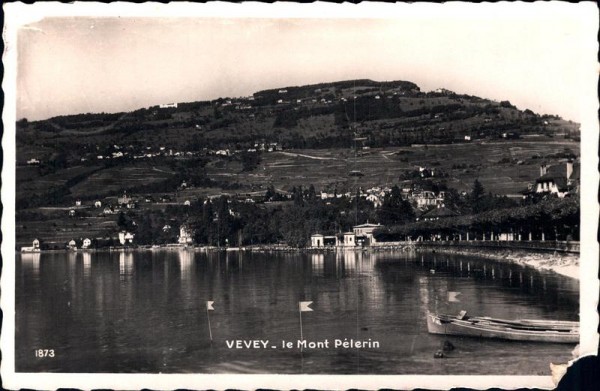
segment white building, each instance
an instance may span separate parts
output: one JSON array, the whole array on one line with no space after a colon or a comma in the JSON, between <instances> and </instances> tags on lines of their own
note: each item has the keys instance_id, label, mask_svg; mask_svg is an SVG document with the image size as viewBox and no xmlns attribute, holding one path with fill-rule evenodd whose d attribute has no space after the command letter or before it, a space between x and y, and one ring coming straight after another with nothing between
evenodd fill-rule
<instances>
[{"instance_id":1,"label":"white building","mask_svg":"<svg viewBox=\"0 0 600 391\"><path fill-rule=\"evenodd\" d=\"M91 247L91 243L92 243L90 239L88 238L86 238L83 240L82 249L87 249Z\"/></svg>"},{"instance_id":2,"label":"white building","mask_svg":"<svg viewBox=\"0 0 600 391\"><path fill-rule=\"evenodd\" d=\"M320 234L313 234L311 237L311 247L315 248L319 248L324 247L324 239L323 241L324 236Z\"/></svg>"},{"instance_id":3,"label":"white building","mask_svg":"<svg viewBox=\"0 0 600 391\"><path fill-rule=\"evenodd\" d=\"M132 244L133 244L133 240L135 235L129 232L125 231L121 231L120 233L119 231L119 241L121 245Z\"/></svg>"},{"instance_id":4,"label":"white building","mask_svg":"<svg viewBox=\"0 0 600 391\"><path fill-rule=\"evenodd\" d=\"M371 202L374 206L374 208L378 208L382 206L383 202L383 198L378 195L374 194L369 194L366 198L367 201Z\"/></svg>"},{"instance_id":5,"label":"white building","mask_svg":"<svg viewBox=\"0 0 600 391\"><path fill-rule=\"evenodd\" d=\"M184 245L191 245L193 242L193 231L189 229L186 225L182 225L180 228L180 232L178 240L178 243Z\"/></svg>"},{"instance_id":6,"label":"white building","mask_svg":"<svg viewBox=\"0 0 600 391\"><path fill-rule=\"evenodd\" d=\"M76 250L77 248L77 246L75 240L70 240L68 243L67 248L70 250Z\"/></svg>"},{"instance_id":7,"label":"white building","mask_svg":"<svg viewBox=\"0 0 600 391\"><path fill-rule=\"evenodd\" d=\"M353 233L355 232L347 232L343 234L343 246L348 247L355 247L356 245L356 235Z\"/></svg>"},{"instance_id":8,"label":"white building","mask_svg":"<svg viewBox=\"0 0 600 391\"><path fill-rule=\"evenodd\" d=\"M549 171L545 164L540 167L540 177L536 179L536 182L534 188L535 193L541 193L554 194L561 198L563 198L572 192L576 193L579 185L580 171L580 165L575 166L572 160L568 160L565 165L559 165L551 167Z\"/></svg>"},{"instance_id":9,"label":"white building","mask_svg":"<svg viewBox=\"0 0 600 391\"><path fill-rule=\"evenodd\" d=\"M376 239L374 238L373 234L375 230L384 227L380 224L367 223L359 225L353 227L353 232L356 237L363 237L364 243L366 246L376 243Z\"/></svg>"},{"instance_id":10,"label":"white building","mask_svg":"<svg viewBox=\"0 0 600 391\"><path fill-rule=\"evenodd\" d=\"M40 252L40 243L38 239L34 239L31 247L21 247L21 252Z\"/></svg>"}]
</instances>

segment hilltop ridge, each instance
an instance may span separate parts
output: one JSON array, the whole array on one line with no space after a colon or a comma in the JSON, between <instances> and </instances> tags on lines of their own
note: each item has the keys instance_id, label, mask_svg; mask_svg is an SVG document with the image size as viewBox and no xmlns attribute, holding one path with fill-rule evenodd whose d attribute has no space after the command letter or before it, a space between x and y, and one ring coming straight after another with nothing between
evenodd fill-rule
<instances>
[{"instance_id":1,"label":"hilltop ridge","mask_svg":"<svg viewBox=\"0 0 600 391\"><path fill-rule=\"evenodd\" d=\"M179 147L191 145L195 148L249 148L257 142L269 140L278 143L285 148L317 148L350 147L355 134L365 138L365 147L406 146L413 144L444 144L468 140L537 134L579 139L579 125L552 115L539 115L530 110L519 110L507 100L498 102L483 98L456 93L443 88L430 92L422 92L416 84L408 81L389 81L381 82L365 79L350 80L263 90L246 97L231 98L223 97L209 101L183 102L153 106L128 112L66 115L39 121L20 120L17 124L17 137L20 157L26 160L32 158L47 158L52 152L44 149L45 142L51 138L53 145L79 149L81 144L96 144L101 149L119 143L137 144L155 147L164 144Z\"/></svg>"}]
</instances>

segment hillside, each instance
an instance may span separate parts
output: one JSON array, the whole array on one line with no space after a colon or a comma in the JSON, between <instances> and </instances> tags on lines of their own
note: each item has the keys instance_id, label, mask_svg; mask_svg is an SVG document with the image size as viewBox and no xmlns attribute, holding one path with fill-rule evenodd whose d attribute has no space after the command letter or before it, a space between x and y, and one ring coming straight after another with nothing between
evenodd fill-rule
<instances>
[{"instance_id":1,"label":"hillside","mask_svg":"<svg viewBox=\"0 0 600 391\"><path fill-rule=\"evenodd\" d=\"M405 81L379 82L368 80L353 80L259 91L251 96L157 106L124 113L67 115L40 121L20 120L17 124L17 188L18 238L24 241L50 227L69 236L83 235L93 226L100 236L114 232L116 225L114 216L101 216L100 210L88 209L92 201L101 200L103 205L116 203L116 196L126 191L156 201L167 193L171 201L159 203L150 200L145 207L165 209L169 203L177 205L224 193L243 198L252 194L263 194L270 187L286 192L297 186L314 186L317 191L345 193L356 187L399 186L410 187L422 169L435 170L436 176L426 180L460 191L468 191L476 178L492 193L517 197L539 174L540 164L555 165L579 157L579 125L551 115L538 115L529 110L519 111L508 101L498 102L441 89L436 92L423 92L413 83ZM78 198L86 206L76 219L63 220ZM351 171L360 171L361 177L348 176Z\"/></svg>"},{"instance_id":2,"label":"hillside","mask_svg":"<svg viewBox=\"0 0 600 391\"><path fill-rule=\"evenodd\" d=\"M248 97L236 98L220 98L212 101L180 103L175 107L162 108L155 106L127 113L67 115L36 122L19 121L17 136L18 158L23 162L32 158L47 160L57 150L65 149L67 159L80 158L86 154L93 158L97 152L112 148L114 144L156 148L162 146L200 150L204 148L248 148L260 141L278 142L284 149L350 147L355 132L366 138L364 145L372 147L406 146L416 143L449 143L471 138L494 138L508 132L524 135L534 133L557 137L578 137L578 125L548 115L540 116L528 110L519 111L507 101L496 102L474 96L462 95L442 89L437 92L422 93L417 85L406 81L378 82L367 80L357 80L260 91Z\"/></svg>"}]
</instances>

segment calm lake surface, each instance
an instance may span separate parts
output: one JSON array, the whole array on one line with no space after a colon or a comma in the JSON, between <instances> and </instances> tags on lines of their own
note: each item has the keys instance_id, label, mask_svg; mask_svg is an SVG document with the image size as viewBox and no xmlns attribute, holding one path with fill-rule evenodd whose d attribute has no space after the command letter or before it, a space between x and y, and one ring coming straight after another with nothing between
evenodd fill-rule
<instances>
[{"instance_id":1,"label":"calm lake surface","mask_svg":"<svg viewBox=\"0 0 600 391\"><path fill-rule=\"evenodd\" d=\"M579 282L553 273L475 258L428 253L369 253L356 252L316 254L236 253L208 253L186 250L132 251L131 252L18 254L16 264L16 371L21 372L271 373L374 374L467 374L550 375L549 362L567 362L575 345L512 342L454 337L447 337L456 348L443 359L432 358L446 337L427 334L426 309L454 314L465 308L469 314L505 318L533 318L559 320L579 320ZM312 312L302 312L303 337L309 341L330 341L330 349L283 349L281 340L296 342L300 337L299 301L313 301ZM334 339L379 341L379 349L336 349L331 346ZM229 349L226 340L269 340L268 349ZM55 357L35 358L35 349L54 349ZM460 293L458 302L448 302L448 291ZM206 312L206 300L214 301L214 311ZM208 324L209 318L213 339L211 344Z\"/></svg>"}]
</instances>

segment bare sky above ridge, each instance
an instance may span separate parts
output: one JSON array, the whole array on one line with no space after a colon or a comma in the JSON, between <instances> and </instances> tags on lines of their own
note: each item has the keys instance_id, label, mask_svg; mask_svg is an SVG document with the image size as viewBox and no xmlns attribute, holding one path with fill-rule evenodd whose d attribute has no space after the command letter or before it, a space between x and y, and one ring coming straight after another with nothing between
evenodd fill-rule
<instances>
[{"instance_id":1,"label":"bare sky above ridge","mask_svg":"<svg viewBox=\"0 0 600 391\"><path fill-rule=\"evenodd\" d=\"M20 28L18 35L17 117L33 120L74 113L126 111L163 103L205 100L228 96L244 96L263 89L360 78L413 81L426 91L442 87L458 92L499 100L509 100L521 109L528 108L538 113L557 114L576 121L580 118L580 96L587 79L580 77L589 67L589 29L582 28L578 15L566 13L541 13L534 17L501 16L491 13L443 18L438 15L396 17L389 19L279 19L104 17L85 17L47 18Z\"/></svg>"}]
</instances>

